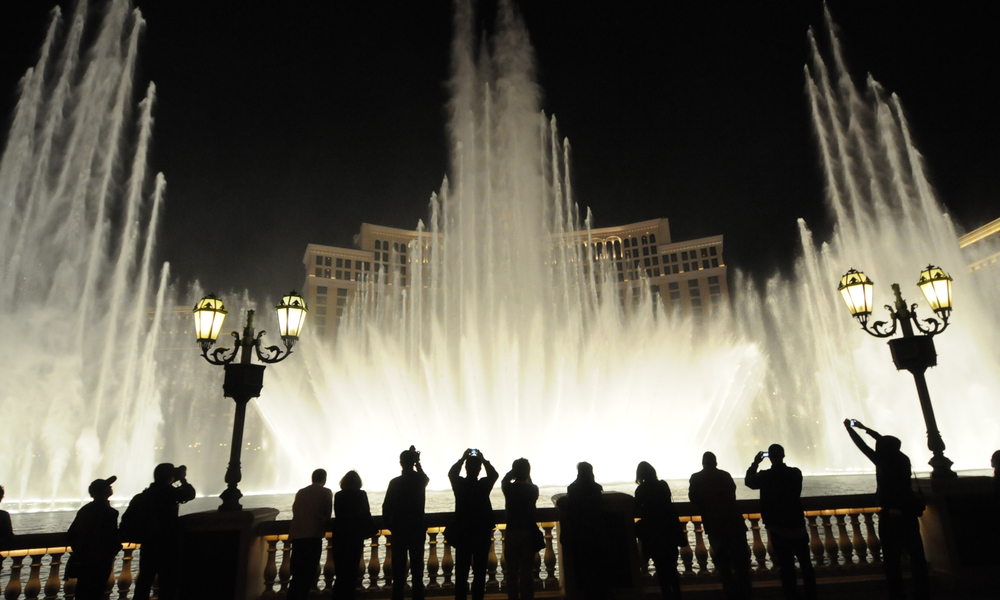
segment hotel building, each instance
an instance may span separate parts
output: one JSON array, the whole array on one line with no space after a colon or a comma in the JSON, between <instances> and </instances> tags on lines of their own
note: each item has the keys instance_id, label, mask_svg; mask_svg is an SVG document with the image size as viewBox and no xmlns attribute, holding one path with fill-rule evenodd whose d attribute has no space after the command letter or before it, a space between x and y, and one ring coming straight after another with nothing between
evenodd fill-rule
<instances>
[{"instance_id":1,"label":"hotel building","mask_svg":"<svg viewBox=\"0 0 1000 600\"><path fill-rule=\"evenodd\" d=\"M643 285L648 284L652 293L659 296L665 307L682 311L700 317L710 313L729 300L722 235L677 242L671 240L668 219L654 219L631 224L589 230L594 255L613 262L612 272L616 275L612 280L622 304L627 306L629 298L638 303ZM354 238L353 249L308 243L303 260L307 272L303 292L310 309L310 328L320 337L332 336L349 308L358 288L367 281L408 288L412 269L410 254L418 232L364 223ZM552 234L553 246L580 244L584 248L588 242L588 231L582 230L566 234Z\"/></svg>"}]
</instances>

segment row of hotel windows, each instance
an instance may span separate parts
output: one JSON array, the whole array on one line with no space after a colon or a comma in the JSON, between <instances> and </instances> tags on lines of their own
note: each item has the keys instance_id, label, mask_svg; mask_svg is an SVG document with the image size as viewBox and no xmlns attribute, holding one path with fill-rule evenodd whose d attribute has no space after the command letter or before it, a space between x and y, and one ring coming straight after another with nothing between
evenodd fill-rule
<instances>
[{"instance_id":1,"label":"row of hotel windows","mask_svg":"<svg viewBox=\"0 0 1000 600\"><path fill-rule=\"evenodd\" d=\"M315 277L322 278L343 280L366 281L370 279L376 283L380 282L380 273L386 273L386 283L390 283L391 279L388 275L390 265L378 262L374 263L374 274L369 273L372 269L372 263L368 261L353 260L353 268L358 270L352 272L352 259L336 258L336 269L332 268L332 262L331 257L316 256L316 264L325 264L327 267L316 267L314 271ZM400 285L406 286L407 266L399 266L399 273L401 277Z\"/></svg>"}]
</instances>

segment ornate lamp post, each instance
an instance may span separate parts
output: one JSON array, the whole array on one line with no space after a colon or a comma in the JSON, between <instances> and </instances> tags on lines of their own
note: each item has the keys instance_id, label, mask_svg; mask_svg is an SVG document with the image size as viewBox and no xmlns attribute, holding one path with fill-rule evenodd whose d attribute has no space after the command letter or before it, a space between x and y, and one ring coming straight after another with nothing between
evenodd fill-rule
<instances>
[{"instance_id":1,"label":"ornate lamp post","mask_svg":"<svg viewBox=\"0 0 1000 600\"><path fill-rule=\"evenodd\" d=\"M277 307L280 335L286 349L282 352L278 346L270 346L263 349L261 341L266 332L254 333L254 310L249 310L242 336L236 331L231 332L236 341L231 349L220 347L209 353L221 330L227 312L221 299L211 295L204 297L193 309L197 339L201 347L203 357L211 364L225 366L224 395L236 401L236 412L232 437L231 454L225 478L228 487L220 496L223 502L219 509L223 511L237 511L243 509L239 501L243 494L238 490L238 483L242 480L240 463L246 407L251 398L258 397L262 388L265 364L252 364L251 347L261 363L276 363L288 357L301 332L307 312L306 301L294 291L281 299ZM239 353L240 362L233 362Z\"/></svg>"},{"instance_id":2,"label":"ornate lamp post","mask_svg":"<svg viewBox=\"0 0 1000 600\"><path fill-rule=\"evenodd\" d=\"M932 337L947 328L952 307L951 278L940 268L930 265L921 274L917 283L932 308L941 321L931 318L921 320L916 316L916 303L909 306L901 296L899 285L894 282L891 286L895 296L895 305L885 305L891 316L891 326L887 327L887 321L877 321L869 327L868 321L872 311L873 292L874 284L864 273L851 269L843 276L838 289L841 293L851 313L858 321L864 330L875 337L886 338L894 335L898 325L902 332L902 338L890 339L888 343L896 370L906 370L913 374L927 431L928 447L934 454L928 464L932 467L932 478L938 479L951 478L957 476L951 468L952 461L944 456L945 445L938 429L924 374L927 368L936 366L936 352ZM914 325L923 334L915 336Z\"/></svg>"}]
</instances>

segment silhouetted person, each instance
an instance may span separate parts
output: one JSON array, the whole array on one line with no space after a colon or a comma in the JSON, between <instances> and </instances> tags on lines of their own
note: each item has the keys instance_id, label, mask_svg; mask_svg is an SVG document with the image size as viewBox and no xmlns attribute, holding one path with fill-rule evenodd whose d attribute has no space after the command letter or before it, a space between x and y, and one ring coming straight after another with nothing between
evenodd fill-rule
<instances>
[{"instance_id":1,"label":"silhouetted person","mask_svg":"<svg viewBox=\"0 0 1000 600\"><path fill-rule=\"evenodd\" d=\"M154 481L139 495L144 506L143 512L145 519L141 541L139 573L133 600L148 600L153 580L158 576L158 599L163 600L176 600L177 594L178 560L180 556L180 538L178 524L178 504L189 502L195 497L196 491L186 480L186 466L175 467L170 463L161 463L154 468Z\"/></svg>"},{"instance_id":2,"label":"silhouetted person","mask_svg":"<svg viewBox=\"0 0 1000 600\"><path fill-rule=\"evenodd\" d=\"M293 504L293 516L289 531L289 538L292 542L292 552L290 569L291 581L287 596L288 600L305 600L317 581L317 571L327 527L333 508L333 498L332 491L326 487L327 473L324 469L316 469L311 476L312 484L297 491Z\"/></svg>"},{"instance_id":3,"label":"silhouetted person","mask_svg":"<svg viewBox=\"0 0 1000 600\"><path fill-rule=\"evenodd\" d=\"M901 440L892 436L883 436L859 422L845 419L844 425L855 444L876 466L877 496L880 508L878 532L882 542L883 565L891 599L904 598L901 569L901 556L904 550L909 556L915 598L928 598L928 572L918 520L923 513L924 505L914 494L911 484L911 461L901 450ZM854 429L862 429L876 440L875 450L871 449Z\"/></svg>"},{"instance_id":4,"label":"silhouetted person","mask_svg":"<svg viewBox=\"0 0 1000 600\"><path fill-rule=\"evenodd\" d=\"M412 599L422 600L424 596L423 574L424 566L424 545L426 538L426 528L424 519L425 491L429 481L420 464L420 453L411 445L409 450L403 451L400 455L401 475L391 480L386 492L382 509L384 522L391 532L392 538L391 554L394 571L392 596L393 600L403 600L405 591L407 558L410 564Z\"/></svg>"},{"instance_id":5,"label":"silhouetted person","mask_svg":"<svg viewBox=\"0 0 1000 600\"><path fill-rule=\"evenodd\" d=\"M747 541L745 520L736 503L735 482L728 472L718 469L716 456L711 452L705 452L702 459L703 470L691 475L689 487L689 498L700 510L704 528L709 538L715 567L721 577L724 590L728 598L752 598L752 588L749 575L750 565L750 553Z\"/></svg>"},{"instance_id":6,"label":"silhouetted person","mask_svg":"<svg viewBox=\"0 0 1000 600\"><path fill-rule=\"evenodd\" d=\"M993 482L994 499L1000 504L1000 450L996 450L991 457L991 467L994 469ZM2 493L0 493L0 499L2 499Z\"/></svg>"},{"instance_id":7,"label":"silhouetted person","mask_svg":"<svg viewBox=\"0 0 1000 600\"><path fill-rule=\"evenodd\" d=\"M65 573L65 579L77 578L75 599L79 600L100 600L104 598L105 588L112 574L115 558L122 548L118 533L118 511L110 506L109 499L113 493L112 484L117 480L116 475L109 478L93 480L87 491L93 500L79 510L67 533L67 540L73 551Z\"/></svg>"},{"instance_id":8,"label":"silhouetted person","mask_svg":"<svg viewBox=\"0 0 1000 600\"><path fill-rule=\"evenodd\" d=\"M12 525L9 513L6 511L0 510L0 550L8 549L13 543L14 533L13 535ZM4 499L5 493L3 486L0 486L0 503Z\"/></svg>"},{"instance_id":9,"label":"silhouetted person","mask_svg":"<svg viewBox=\"0 0 1000 600\"><path fill-rule=\"evenodd\" d=\"M745 485L750 488L760 490L761 515L779 568L785 598L792 599L799 597L795 571L795 562L797 558L802 574L805 599L812 600L816 599L816 581L810 553L808 532L805 525L803 508L800 500L803 478L801 471L797 468L787 466L784 462L785 453L783 447L772 443L767 452L772 468L764 471L757 471L765 453L759 452L746 472Z\"/></svg>"},{"instance_id":10,"label":"silhouetted person","mask_svg":"<svg viewBox=\"0 0 1000 600\"><path fill-rule=\"evenodd\" d=\"M636 482L638 486L635 492L636 511L640 519L636 524L637 536L642 542L643 555L653 561L663 597L668 600L680 598L680 578L677 570L678 544L682 539L686 540L686 534L682 531L677 513L672 503L671 491L667 482L658 479L654 467L647 462L639 462L636 473Z\"/></svg>"},{"instance_id":11,"label":"silhouetted person","mask_svg":"<svg viewBox=\"0 0 1000 600\"><path fill-rule=\"evenodd\" d=\"M505 499L506 518L505 553L507 569L505 583L509 600L532 600L534 591L533 560L540 540L544 546L544 539L537 525L536 514L536 506L539 493L537 486L532 483L530 475L530 463L525 457L514 460L511 469L502 479L501 486Z\"/></svg>"},{"instance_id":12,"label":"silhouetted person","mask_svg":"<svg viewBox=\"0 0 1000 600\"><path fill-rule=\"evenodd\" d=\"M354 598L358 568L363 554L364 540L371 537L377 533L366 492L362 490L362 481L357 471L351 470L346 473L340 481L340 490L334 495L334 507L335 519L331 541L336 578L333 588L333 599L338 600L350 600Z\"/></svg>"},{"instance_id":13,"label":"silhouetted person","mask_svg":"<svg viewBox=\"0 0 1000 600\"><path fill-rule=\"evenodd\" d=\"M446 530L447 541L456 549L455 566L455 600L465 600L469 590L468 576L471 565L473 574L472 593L473 600L482 600L485 594L486 572L489 550L494 541L493 533L495 524L489 495L499 477L498 472L478 450L467 449L449 471L448 475L455 498L455 510L453 523ZM480 470L485 466L487 476L479 478ZM463 478L460 474L463 463L467 475Z\"/></svg>"},{"instance_id":14,"label":"silhouetted person","mask_svg":"<svg viewBox=\"0 0 1000 600\"><path fill-rule=\"evenodd\" d=\"M563 535L563 541L573 558L578 584L583 586L582 591L584 598L598 600L606 597L608 585L606 573L602 566L600 556L606 532L601 525L601 507L603 487L596 482L592 465L587 462L579 462L577 466L577 478L567 487L567 518L571 525L569 535Z\"/></svg>"}]
</instances>

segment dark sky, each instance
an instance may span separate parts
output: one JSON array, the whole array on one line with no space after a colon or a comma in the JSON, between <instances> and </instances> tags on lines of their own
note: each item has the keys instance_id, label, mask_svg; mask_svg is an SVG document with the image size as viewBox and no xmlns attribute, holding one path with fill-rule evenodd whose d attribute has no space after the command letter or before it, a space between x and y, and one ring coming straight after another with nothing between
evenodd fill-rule
<instances>
[{"instance_id":1,"label":"dark sky","mask_svg":"<svg viewBox=\"0 0 1000 600\"><path fill-rule=\"evenodd\" d=\"M209 290L250 289L252 293L273 295L301 285L306 242L347 246L363 221L412 229L448 167L444 125L451 25L450 1L245 3L161 1L138 2L148 24L141 42L137 91L152 78L158 89L151 168L166 174L169 189L159 251L179 282L199 278ZM545 111L555 114L573 146L574 189L579 204L592 207L599 227L668 216L675 240L722 233L726 238L727 262L761 276L789 266L798 249L795 218L804 217L822 238L829 233L822 183L804 90L803 65L810 59L806 28L822 25L822 3L809 1L588 3L577 0L534 0L519 3L537 52ZM999 217L1000 180L996 92L998 47L989 3L830 1L855 80L870 72L889 90L900 95L935 188L960 225L968 229ZM0 22L0 109L8 126L18 77L36 60L51 4L35 0L4 5Z\"/></svg>"}]
</instances>

